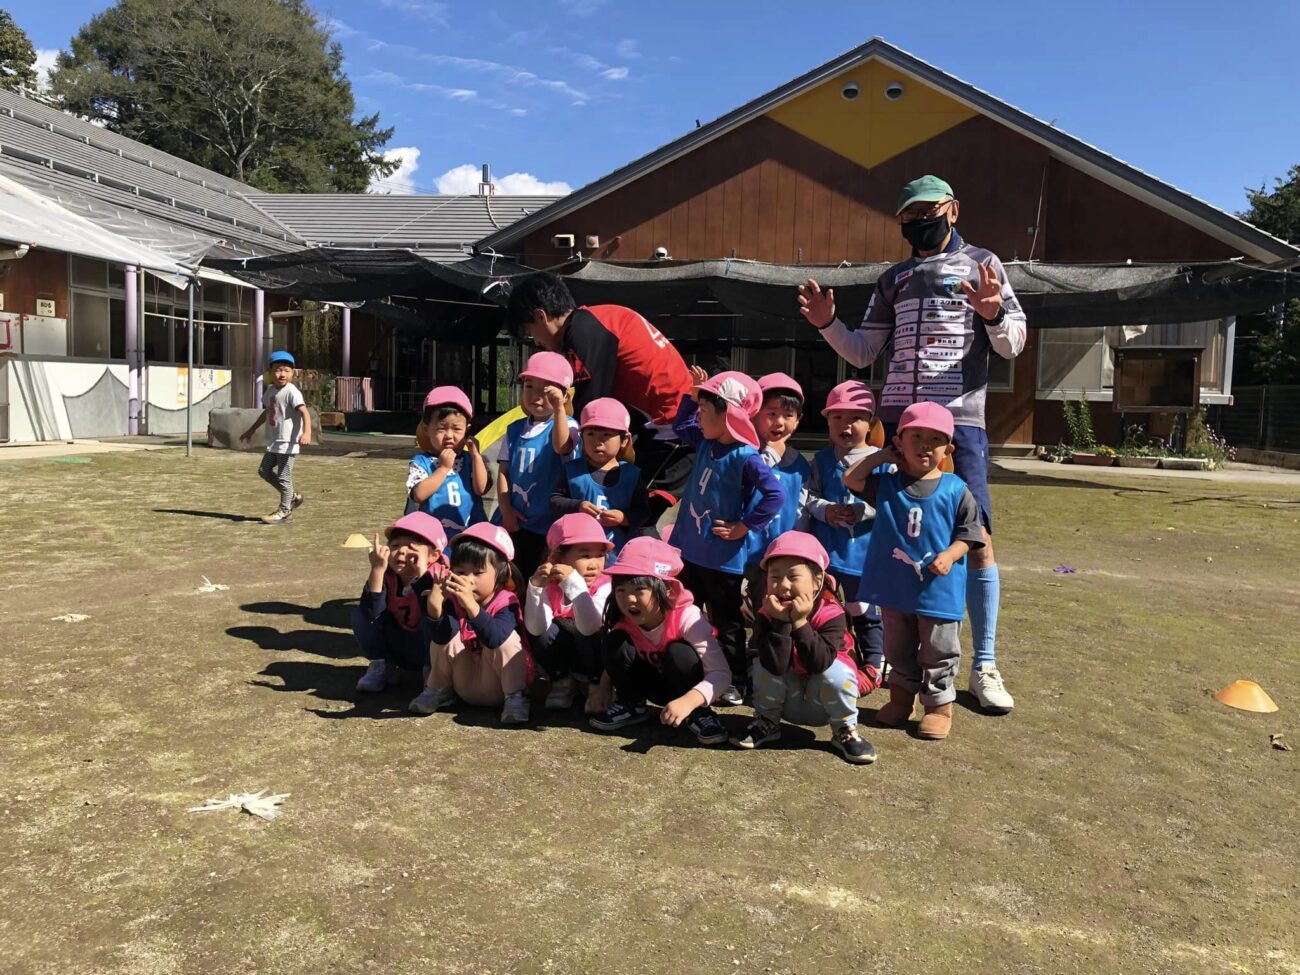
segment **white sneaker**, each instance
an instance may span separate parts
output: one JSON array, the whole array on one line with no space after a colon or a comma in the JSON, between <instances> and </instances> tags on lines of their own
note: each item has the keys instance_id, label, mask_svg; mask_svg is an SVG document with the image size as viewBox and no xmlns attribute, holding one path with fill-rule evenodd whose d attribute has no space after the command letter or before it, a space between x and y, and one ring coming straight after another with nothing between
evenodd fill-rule
<instances>
[{"instance_id":1,"label":"white sneaker","mask_svg":"<svg viewBox=\"0 0 1300 975\"><path fill-rule=\"evenodd\" d=\"M555 711L562 711L570 709L573 705L577 689L577 682L571 675L554 680L545 700L544 706L546 710Z\"/></svg>"},{"instance_id":2,"label":"white sneaker","mask_svg":"<svg viewBox=\"0 0 1300 975\"><path fill-rule=\"evenodd\" d=\"M994 664L987 663L972 667L968 687L983 708L989 712L1002 714L1010 712L1014 707L1014 698L1005 688L1002 677Z\"/></svg>"},{"instance_id":3,"label":"white sneaker","mask_svg":"<svg viewBox=\"0 0 1300 975\"><path fill-rule=\"evenodd\" d=\"M530 717L530 702L525 692L519 691L506 695L500 718L501 724L524 724L528 722Z\"/></svg>"},{"instance_id":4,"label":"white sneaker","mask_svg":"<svg viewBox=\"0 0 1300 975\"><path fill-rule=\"evenodd\" d=\"M371 661L366 672L357 682L356 689L360 692L379 692L397 683L400 678L398 667L389 667L386 660L380 659Z\"/></svg>"},{"instance_id":5,"label":"white sneaker","mask_svg":"<svg viewBox=\"0 0 1300 975\"><path fill-rule=\"evenodd\" d=\"M458 698L451 687L437 688L425 687L418 696L409 703L408 710L420 714L432 714L455 703Z\"/></svg>"}]
</instances>

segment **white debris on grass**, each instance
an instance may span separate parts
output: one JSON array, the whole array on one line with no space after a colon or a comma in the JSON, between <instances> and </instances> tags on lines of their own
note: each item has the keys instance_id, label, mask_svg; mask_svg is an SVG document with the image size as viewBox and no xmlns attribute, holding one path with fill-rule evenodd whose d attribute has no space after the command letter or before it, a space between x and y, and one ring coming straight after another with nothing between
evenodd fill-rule
<instances>
[{"instance_id":1,"label":"white debris on grass","mask_svg":"<svg viewBox=\"0 0 1300 975\"><path fill-rule=\"evenodd\" d=\"M58 616L50 617L51 621L60 621L70 623L80 622L90 618L88 614L72 613L66 613Z\"/></svg>"},{"instance_id":2,"label":"white debris on grass","mask_svg":"<svg viewBox=\"0 0 1300 975\"><path fill-rule=\"evenodd\" d=\"M225 799L209 799L201 806L189 808L188 812L206 812L238 809L267 821L272 821L283 812L279 807L290 794L266 795L267 790L263 789L255 793L231 794Z\"/></svg>"},{"instance_id":3,"label":"white debris on grass","mask_svg":"<svg viewBox=\"0 0 1300 975\"><path fill-rule=\"evenodd\" d=\"M206 576L202 576L203 584L195 590L198 593L209 593L223 591L227 591L229 586L222 584L211 582Z\"/></svg>"}]
</instances>

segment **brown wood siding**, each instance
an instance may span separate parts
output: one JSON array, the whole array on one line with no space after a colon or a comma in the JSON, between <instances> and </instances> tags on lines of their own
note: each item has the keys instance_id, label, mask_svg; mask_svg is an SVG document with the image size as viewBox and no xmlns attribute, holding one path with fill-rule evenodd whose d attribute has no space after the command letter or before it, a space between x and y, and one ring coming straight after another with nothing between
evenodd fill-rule
<instances>
[{"instance_id":1,"label":"brown wood siding","mask_svg":"<svg viewBox=\"0 0 1300 975\"><path fill-rule=\"evenodd\" d=\"M68 257L65 253L32 248L24 258L0 263L0 291L4 296L4 311L11 314L37 315L36 303L38 299L51 299L55 301L55 317L68 318Z\"/></svg>"}]
</instances>

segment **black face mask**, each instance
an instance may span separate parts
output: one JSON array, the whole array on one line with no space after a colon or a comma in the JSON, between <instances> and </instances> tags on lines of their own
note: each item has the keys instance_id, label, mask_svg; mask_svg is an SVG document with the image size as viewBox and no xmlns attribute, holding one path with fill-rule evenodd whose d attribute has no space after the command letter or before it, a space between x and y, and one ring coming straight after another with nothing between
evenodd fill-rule
<instances>
[{"instance_id":1,"label":"black face mask","mask_svg":"<svg viewBox=\"0 0 1300 975\"><path fill-rule=\"evenodd\" d=\"M947 214L943 213L931 218L906 222L901 225L902 234L909 244L918 251L928 251L937 249L943 244L949 233L950 227Z\"/></svg>"}]
</instances>

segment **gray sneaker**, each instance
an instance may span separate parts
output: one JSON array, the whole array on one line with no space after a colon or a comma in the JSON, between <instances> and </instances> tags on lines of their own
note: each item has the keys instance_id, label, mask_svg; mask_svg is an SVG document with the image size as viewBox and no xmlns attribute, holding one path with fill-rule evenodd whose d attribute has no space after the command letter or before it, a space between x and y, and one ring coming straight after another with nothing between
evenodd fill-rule
<instances>
[{"instance_id":1,"label":"gray sneaker","mask_svg":"<svg viewBox=\"0 0 1300 975\"><path fill-rule=\"evenodd\" d=\"M530 716L530 703L525 691L517 691L506 696L500 718L501 723L507 725L528 723Z\"/></svg>"},{"instance_id":2,"label":"gray sneaker","mask_svg":"<svg viewBox=\"0 0 1300 975\"><path fill-rule=\"evenodd\" d=\"M428 715L453 705L458 698L451 687L437 688L425 687L418 696L409 703L408 709L414 713Z\"/></svg>"},{"instance_id":3,"label":"gray sneaker","mask_svg":"<svg viewBox=\"0 0 1300 975\"><path fill-rule=\"evenodd\" d=\"M570 709L573 705L577 689L577 682L571 675L554 680L545 700L544 706L546 710L555 711L562 711Z\"/></svg>"},{"instance_id":4,"label":"gray sneaker","mask_svg":"<svg viewBox=\"0 0 1300 975\"><path fill-rule=\"evenodd\" d=\"M753 749L771 741L778 740L782 735L779 722L774 722L761 715L757 715L741 735L731 737L730 742L737 747L744 749Z\"/></svg>"},{"instance_id":5,"label":"gray sneaker","mask_svg":"<svg viewBox=\"0 0 1300 975\"><path fill-rule=\"evenodd\" d=\"M386 660L380 659L370 661L367 671L358 681L356 688L358 692L380 692L397 683L400 678L398 668L389 666Z\"/></svg>"},{"instance_id":6,"label":"gray sneaker","mask_svg":"<svg viewBox=\"0 0 1300 975\"><path fill-rule=\"evenodd\" d=\"M295 493L292 498L291 505L291 511L300 507L306 500L304 495L300 493Z\"/></svg>"},{"instance_id":7,"label":"gray sneaker","mask_svg":"<svg viewBox=\"0 0 1300 975\"><path fill-rule=\"evenodd\" d=\"M278 510L270 514L262 517L261 521L266 524L274 525L287 524L292 522L292 516L290 512Z\"/></svg>"}]
</instances>

